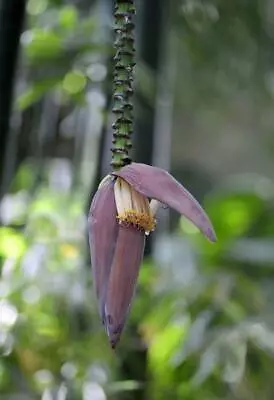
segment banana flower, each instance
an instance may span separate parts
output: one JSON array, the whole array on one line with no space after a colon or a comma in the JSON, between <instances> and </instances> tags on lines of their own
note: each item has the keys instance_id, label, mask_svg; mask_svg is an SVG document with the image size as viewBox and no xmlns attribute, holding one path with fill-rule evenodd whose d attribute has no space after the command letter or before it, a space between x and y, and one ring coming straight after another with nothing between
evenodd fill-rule
<instances>
[{"instance_id":1,"label":"banana flower","mask_svg":"<svg viewBox=\"0 0 274 400\"><path fill-rule=\"evenodd\" d=\"M111 345L114 349L121 336L134 294L140 266L142 261L146 236L155 229L156 225L155 215L158 205L162 203L172 208L193 222L210 241L216 241L216 236L212 225L208 217L199 204L187 190L165 170L148 165L137 163L131 163L105 177L99 186L91 204L88 221L89 239L94 283L101 318L107 332Z\"/></svg>"}]
</instances>

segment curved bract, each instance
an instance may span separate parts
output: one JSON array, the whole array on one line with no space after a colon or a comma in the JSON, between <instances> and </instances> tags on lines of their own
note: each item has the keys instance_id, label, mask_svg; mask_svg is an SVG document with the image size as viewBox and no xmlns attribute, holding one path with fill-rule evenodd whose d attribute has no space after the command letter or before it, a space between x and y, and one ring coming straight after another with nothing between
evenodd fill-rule
<instances>
[{"instance_id":1,"label":"curved bract","mask_svg":"<svg viewBox=\"0 0 274 400\"><path fill-rule=\"evenodd\" d=\"M134 294L139 271L143 256L145 240L145 236L155 229L156 223L154 216L157 210L157 203L161 202L173 208L193 222L204 234L211 241L216 241L216 236L210 220L200 205L188 191L167 172L162 169L143 164L132 163L113 173L102 181L92 202L89 217L89 225L91 257L95 287L99 305L100 313L112 346L115 347L119 340L124 326Z\"/></svg>"}]
</instances>

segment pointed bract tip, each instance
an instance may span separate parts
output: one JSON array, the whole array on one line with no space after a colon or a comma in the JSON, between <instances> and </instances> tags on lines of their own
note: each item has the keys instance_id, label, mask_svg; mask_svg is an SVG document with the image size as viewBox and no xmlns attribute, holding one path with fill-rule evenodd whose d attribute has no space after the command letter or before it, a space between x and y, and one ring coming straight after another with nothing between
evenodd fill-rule
<instances>
[{"instance_id":1,"label":"pointed bract tip","mask_svg":"<svg viewBox=\"0 0 274 400\"><path fill-rule=\"evenodd\" d=\"M114 350L119 342L122 332L123 329L123 325L116 325L114 320L111 315L107 315L106 311L105 313L104 324L105 326L111 348Z\"/></svg>"},{"instance_id":2,"label":"pointed bract tip","mask_svg":"<svg viewBox=\"0 0 274 400\"><path fill-rule=\"evenodd\" d=\"M119 337L115 338L117 337L111 339L109 338L111 348L113 349L111 350L116 350L118 344L120 340L120 335Z\"/></svg>"},{"instance_id":3,"label":"pointed bract tip","mask_svg":"<svg viewBox=\"0 0 274 400\"><path fill-rule=\"evenodd\" d=\"M210 228L209 228L206 235L209 240L214 243L218 242L217 241L217 237L215 232L213 228L214 227Z\"/></svg>"}]
</instances>

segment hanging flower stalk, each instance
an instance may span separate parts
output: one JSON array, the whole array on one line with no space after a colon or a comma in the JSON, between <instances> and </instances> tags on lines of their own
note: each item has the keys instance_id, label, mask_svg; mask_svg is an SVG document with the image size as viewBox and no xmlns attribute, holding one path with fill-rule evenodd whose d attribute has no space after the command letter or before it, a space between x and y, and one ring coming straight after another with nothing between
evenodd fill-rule
<instances>
[{"instance_id":1,"label":"hanging flower stalk","mask_svg":"<svg viewBox=\"0 0 274 400\"><path fill-rule=\"evenodd\" d=\"M156 212L161 203L165 204L174 209L194 223L207 238L212 242L216 241L216 236L212 225L208 217L199 204L188 191L165 170L148 165L131 162L129 155L129 150L131 145L130 138L133 120L131 103L134 60L134 44L132 16L134 12L134 5L133 0L117 0L115 10L116 52L114 74L114 112L116 119L113 125L112 172L102 180L91 204L88 222L92 269L100 315L107 332L111 345L115 347L121 336L134 294L140 266L142 261L146 236L156 228Z\"/></svg>"},{"instance_id":2,"label":"hanging flower stalk","mask_svg":"<svg viewBox=\"0 0 274 400\"><path fill-rule=\"evenodd\" d=\"M134 58L135 49L134 46L134 35L133 37L134 24L132 18L135 13L135 9L133 0L123 1L116 0L114 16L115 20L115 30L116 38L114 44L116 50L116 54L114 58L114 65L113 112L116 118L112 126L114 131L113 136L112 160L111 164L114 169L118 169L131 162L128 153L131 146L131 142L130 138L133 128L133 106L131 101L133 94L133 69L135 65Z\"/></svg>"}]
</instances>

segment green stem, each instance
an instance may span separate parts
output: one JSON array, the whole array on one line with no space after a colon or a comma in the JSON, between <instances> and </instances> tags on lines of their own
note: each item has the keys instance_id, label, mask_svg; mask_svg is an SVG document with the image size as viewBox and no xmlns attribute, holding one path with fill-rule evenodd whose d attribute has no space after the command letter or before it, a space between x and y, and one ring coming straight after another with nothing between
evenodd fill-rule
<instances>
[{"instance_id":1,"label":"green stem","mask_svg":"<svg viewBox=\"0 0 274 400\"><path fill-rule=\"evenodd\" d=\"M131 100L133 93L133 70L135 65L134 58L135 51L134 46L134 24L131 17L135 14L135 9L134 0L116 0L114 17L115 19L115 40L114 45L116 52L114 59L114 77L113 100L113 112L115 116L115 120L113 124L113 138L112 157L111 166L116 170L131 162L129 155L129 150L132 146L130 138L133 130L133 106Z\"/></svg>"}]
</instances>

